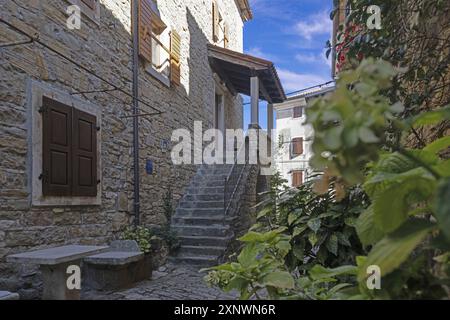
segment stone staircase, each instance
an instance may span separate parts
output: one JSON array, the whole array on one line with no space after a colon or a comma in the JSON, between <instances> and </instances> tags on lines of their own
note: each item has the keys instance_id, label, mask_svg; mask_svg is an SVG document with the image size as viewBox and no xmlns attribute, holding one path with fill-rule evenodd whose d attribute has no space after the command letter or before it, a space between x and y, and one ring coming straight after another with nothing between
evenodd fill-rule
<instances>
[{"instance_id":1,"label":"stone staircase","mask_svg":"<svg viewBox=\"0 0 450 320\"><path fill-rule=\"evenodd\" d=\"M169 259L174 263L202 266L209 266L216 265L219 259L224 253L233 236L231 225L233 218L224 215L224 198L225 180L232 166L230 165L203 165L198 170L191 182L179 204L175 214L172 218L172 229L177 232L182 246L177 250L176 255Z\"/></svg>"}]
</instances>

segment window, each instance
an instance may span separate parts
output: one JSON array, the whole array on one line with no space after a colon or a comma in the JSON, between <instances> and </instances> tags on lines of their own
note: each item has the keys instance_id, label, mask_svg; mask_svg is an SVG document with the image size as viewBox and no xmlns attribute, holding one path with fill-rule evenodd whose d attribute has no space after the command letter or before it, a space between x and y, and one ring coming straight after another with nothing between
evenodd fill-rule
<instances>
[{"instance_id":1,"label":"window","mask_svg":"<svg viewBox=\"0 0 450 320\"><path fill-rule=\"evenodd\" d=\"M294 107L293 110L293 118L298 118L302 117L303 109L302 107Z\"/></svg>"},{"instance_id":2,"label":"window","mask_svg":"<svg viewBox=\"0 0 450 320\"><path fill-rule=\"evenodd\" d=\"M291 142L291 158L296 157L303 154L303 138L301 137L297 137L299 138L293 138Z\"/></svg>"},{"instance_id":3,"label":"window","mask_svg":"<svg viewBox=\"0 0 450 320\"><path fill-rule=\"evenodd\" d=\"M171 84L179 85L181 81L180 77L181 73L180 67L181 63L181 36L174 30L170 30L164 22L156 5L153 0L142 0L138 2L140 6L139 15L139 56L146 62L148 66L147 70L156 78L168 86Z\"/></svg>"},{"instance_id":4,"label":"window","mask_svg":"<svg viewBox=\"0 0 450 320\"><path fill-rule=\"evenodd\" d=\"M300 187L303 183L303 171L299 170L295 170L291 172L292 178L292 187Z\"/></svg>"},{"instance_id":5,"label":"window","mask_svg":"<svg viewBox=\"0 0 450 320\"><path fill-rule=\"evenodd\" d=\"M213 0L212 7L212 16L213 38L213 43L219 46L223 46L225 48L229 48L229 42L230 38L229 33L229 26L223 18L221 13L217 2Z\"/></svg>"},{"instance_id":6,"label":"window","mask_svg":"<svg viewBox=\"0 0 450 320\"><path fill-rule=\"evenodd\" d=\"M97 120L95 116L69 106L47 97L43 97L41 112L43 125L42 168L41 178L42 182L42 195L47 196L62 196L66 197L75 196L97 197Z\"/></svg>"}]
</instances>

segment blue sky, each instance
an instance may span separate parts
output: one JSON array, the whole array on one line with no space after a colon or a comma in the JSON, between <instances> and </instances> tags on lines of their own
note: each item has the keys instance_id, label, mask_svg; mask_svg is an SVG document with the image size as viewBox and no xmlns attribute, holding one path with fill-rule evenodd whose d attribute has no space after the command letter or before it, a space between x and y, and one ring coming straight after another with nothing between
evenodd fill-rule
<instances>
[{"instance_id":1,"label":"blue sky","mask_svg":"<svg viewBox=\"0 0 450 320\"><path fill-rule=\"evenodd\" d=\"M323 83L331 80L331 67L325 56L325 43L331 37L332 25L329 15L332 9L332 0L250 0L250 4L254 14L254 19L244 25L244 51L249 54L264 58L274 62L286 93ZM265 129L267 120L265 103L261 103L260 112L260 124ZM244 129L248 126L250 114L250 106L246 105L244 109Z\"/></svg>"}]
</instances>

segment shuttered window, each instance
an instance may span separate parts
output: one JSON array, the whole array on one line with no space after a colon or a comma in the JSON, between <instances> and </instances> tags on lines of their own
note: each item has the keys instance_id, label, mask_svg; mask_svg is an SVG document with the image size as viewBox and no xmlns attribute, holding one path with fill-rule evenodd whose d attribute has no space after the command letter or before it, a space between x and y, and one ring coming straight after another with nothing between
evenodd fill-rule
<instances>
[{"instance_id":1,"label":"shuttered window","mask_svg":"<svg viewBox=\"0 0 450 320\"><path fill-rule=\"evenodd\" d=\"M139 22L138 20L139 27L139 56L148 62L152 63L152 7L150 1L152 0L139 0Z\"/></svg>"},{"instance_id":2,"label":"shuttered window","mask_svg":"<svg viewBox=\"0 0 450 320\"><path fill-rule=\"evenodd\" d=\"M218 5L216 1L213 1L212 6L212 13L213 37L213 41L216 42L219 40L220 20L220 15Z\"/></svg>"},{"instance_id":3,"label":"shuttered window","mask_svg":"<svg viewBox=\"0 0 450 320\"><path fill-rule=\"evenodd\" d=\"M72 196L97 196L97 141L96 137L97 133L96 117L87 113L74 109L73 110L73 142L72 146L73 186Z\"/></svg>"},{"instance_id":4,"label":"shuttered window","mask_svg":"<svg viewBox=\"0 0 450 320\"><path fill-rule=\"evenodd\" d=\"M293 117L296 118L302 117L303 110L302 107L294 107L293 110Z\"/></svg>"},{"instance_id":5,"label":"shuttered window","mask_svg":"<svg viewBox=\"0 0 450 320\"><path fill-rule=\"evenodd\" d=\"M72 122L72 108L45 97L43 99L43 171L42 175L43 187L43 192L44 196L70 196L72 189L72 175L71 171L72 163L72 150L71 146L72 142L72 132L71 128Z\"/></svg>"},{"instance_id":6,"label":"shuttered window","mask_svg":"<svg viewBox=\"0 0 450 320\"><path fill-rule=\"evenodd\" d=\"M96 117L46 97L43 97L43 104L42 112L43 120L43 170L42 174L43 196L97 196L97 122Z\"/></svg>"},{"instance_id":7,"label":"shuttered window","mask_svg":"<svg viewBox=\"0 0 450 320\"><path fill-rule=\"evenodd\" d=\"M181 56L181 38L179 34L174 30L172 30L171 33L171 41L170 45L171 57L171 70L170 74L171 82L176 85L180 85L181 81L181 66L180 68L181 62L180 60Z\"/></svg>"},{"instance_id":8,"label":"shuttered window","mask_svg":"<svg viewBox=\"0 0 450 320\"><path fill-rule=\"evenodd\" d=\"M225 23L224 26L224 48L228 48L229 46L229 28L228 23Z\"/></svg>"},{"instance_id":9,"label":"shuttered window","mask_svg":"<svg viewBox=\"0 0 450 320\"><path fill-rule=\"evenodd\" d=\"M291 142L291 153L292 157L295 157L303 154L303 138L301 137L297 137L299 138L293 138Z\"/></svg>"},{"instance_id":10,"label":"shuttered window","mask_svg":"<svg viewBox=\"0 0 450 320\"><path fill-rule=\"evenodd\" d=\"M294 170L296 171L292 171L292 187L298 187L302 185L303 183L303 171L299 170Z\"/></svg>"}]
</instances>

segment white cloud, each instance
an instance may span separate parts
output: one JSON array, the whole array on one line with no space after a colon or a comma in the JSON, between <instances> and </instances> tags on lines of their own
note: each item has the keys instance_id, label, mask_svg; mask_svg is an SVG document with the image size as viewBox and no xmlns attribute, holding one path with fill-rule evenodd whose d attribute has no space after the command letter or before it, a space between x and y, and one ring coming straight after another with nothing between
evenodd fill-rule
<instances>
[{"instance_id":1,"label":"white cloud","mask_svg":"<svg viewBox=\"0 0 450 320\"><path fill-rule=\"evenodd\" d=\"M311 65L311 64L324 66L331 67L331 56L327 58L326 55L326 50L321 51L323 52L317 53L302 53L296 54L295 59L301 64L307 64Z\"/></svg>"},{"instance_id":2,"label":"white cloud","mask_svg":"<svg viewBox=\"0 0 450 320\"><path fill-rule=\"evenodd\" d=\"M329 79L316 74L303 74L294 72L284 69L277 69L278 73L284 88L287 93L303 89L309 87L327 82Z\"/></svg>"},{"instance_id":3,"label":"white cloud","mask_svg":"<svg viewBox=\"0 0 450 320\"><path fill-rule=\"evenodd\" d=\"M309 16L303 21L297 23L294 28L296 33L297 33L303 38L309 41L313 39L314 36L319 35L331 34L332 28L332 22L329 17L328 13L325 11L321 11L323 12L316 13Z\"/></svg>"},{"instance_id":4,"label":"white cloud","mask_svg":"<svg viewBox=\"0 0 450 320\"><path fill-rule=\"evenodd\" d=\"M246 50L246 54L247 54L260 58L274 62L277 60L275 56L266 53L259 47L251 47L250 49Z\"/></svg>"}]
</instances>

